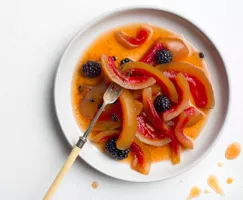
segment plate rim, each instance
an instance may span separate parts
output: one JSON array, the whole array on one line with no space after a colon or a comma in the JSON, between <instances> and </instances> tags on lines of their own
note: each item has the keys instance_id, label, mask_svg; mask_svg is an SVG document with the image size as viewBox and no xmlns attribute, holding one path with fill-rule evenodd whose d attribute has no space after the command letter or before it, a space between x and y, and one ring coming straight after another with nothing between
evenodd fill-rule
<instances>
[{"instance_id":1,"label":"plate rim","mask_svg":"<svg viewBox=\"0 0 243 200\"><path fill-rule=\"evenodd\" d=\"M151 180L134 180L123 178L117 177L106 173L95 166L92 165L84 159L83 159L81 155L77 156L80 158L91 167L105 175L119 180L131 182L139 182L143 183L148 182L154 182L161 181L175 177L188 171L193 168L203 160L210 153L213 148L218 142L227 123L228 123L230 107L231 107L231 91L230 78L227 66L225 61L223 58L222 53L219 49L215 41L213 41L211 36L196 23L190 18L184 16L183 14L164 7L158 6L138 6L125 6L110 10L98 15L90 20L89 22L84 24L71 39L66 47L64 52L61 57L55 74L54 83L53 88L54 86L54 101L55 113L63 134L66 140L70 147L74 147L73 146L64 132L64 129L61 122L59 118L60 116L57 106L57 89L58 75L62 67L60 67L63 63L66 56L71 48L71 47L78 37L90 27L95 24L101 22L106 18L118 12L144 9L162 12L173 15L185 21L196 28L214 47L222 62L224 67L228 89L228 99L226 112L224 122L219 130L218 134L216 135L214 140L207 149L208 150L203 151L201 156L189 166L182 169L175 173L170 176Z\"/></svg>"}]
</instances>

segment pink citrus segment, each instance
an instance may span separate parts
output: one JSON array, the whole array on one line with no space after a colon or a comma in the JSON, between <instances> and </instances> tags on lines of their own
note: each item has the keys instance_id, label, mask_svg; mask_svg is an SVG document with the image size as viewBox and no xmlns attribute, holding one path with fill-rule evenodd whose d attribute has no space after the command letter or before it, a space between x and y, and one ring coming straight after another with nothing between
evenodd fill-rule
<instances>
[{"instance_id":1,"label":"pink citrus segment","mask_svg":"<svg viewBox=\"0 0 243 200\"><path fill-rule=\"evenodd\" d=\"M190 94L190 90L187 79L185 77L182 73L179 73L175 78L175 85L176 83L178 90L179 95L180 93L179 99L179 103L174 106L172 106L172 108L162 113L162 118L163 116L164 121L168 121L175 118L176 117L186 108L187 108L189 104Z\"/></svg>"},{"instance_id":2,"label":"pink citrus segment","mask_svg":"<svg viewBox=\"0 0 243 200\"><path fill-rule=\"evenodd\" d=\"M199 68L191 64L187 63L178 62L174 62L169 64L156 66L156 68L163 72L163 74L169 78L169 79L174 80L176 76L180 72L184 74L188 81L190 88L191 93L194 99L196 106L200 108L207 109L211 109L214 107L215 103L214 94L213 90L212 85L206 74Z\"/></svg>"},{"instance_id":3,"label":"pink citrus segment","mask_svg":"<svg viewBox=\"0 0 243 200\"><path fill-rule=\"evenodd\" d=\"M151 162L151 154L148 148L141 142L136 138L135 139L132 145L131 146L131 151L133 159L132 162L131 167L136 171L145 175L146 175L150 172Z\"/></svg>"},{"instance_id":4,"label":"pink citrus segment","mask_svg":"<svg viewBox=\"0 0 243 200\"><path fill-rule=\"evenodd\" d=\"M143 116L139 116L137 117L138 125L138 129L136 135L137 138L142 142L146 144L148 144L152 146L163 146L169 143L170 143L171 140L164 134L161 131L153 130L150 128L148 128L148 126Z\"/></svg>"},{"instance_id":5,"label":"pink citrus segment","mask_svg":"<svg viewBox=\"0 0 243 200\"><path fill-rule=\"evenodd\" d=\"M138 62L129 62L124 65L124 68L132 71L132 74L138 74L138 75L142 74L147 77L153 77L156 81L156 82L160 87L162 92L166 94L171 100L172 101L176 103L178 102L178 94L174 85L172 81L170 81L168 77L167 77L157 69L156 68L144 63Z\"/></svg>"},{"instance_id":6,"label":"pink citrus segment","mask_svg":"<svg viewBox=\"0 0 243 200\"><path fill-rule=\"evenodd\" d=\"M131 49L137 48L137 47L141 46L144 42L148 40L152 34L152 29L147 26L142 26L138 33L136 37L129 35L124 32L119 31L115 33L115 37L118 43L119 43L126 48Z\"/></svg>"},{"instance_id":7,"label":"pink citrus segment","mask_svg":"<svg viewBox=\"0 0 243 200\"><path fill-rule=\"evenodd\" d=\"M184 128L188 121L188 118L185 112L182 112L178 118L175 126L175 134L178 140L184 147L188 148L193 149L193 143L192 139L187 136L184 132Z\"/></svg>"},{"instance_id":8,"label":"pink citrus segment","mask_svg":"<svg viewBox=\"0 0 243 200\"><path fill-rule=\"evenodd\" d=\"M148 87L152 85L156 82L152 77L142 76L136 77L138 76L132 76L128 77L128 75L121 72L115 65L115 63L112 57L111 56L103 55L101 57L102 68L104 72L105 75L112 81L124 88L133 90L142 89Z\"/></svg>"}]
</instances>

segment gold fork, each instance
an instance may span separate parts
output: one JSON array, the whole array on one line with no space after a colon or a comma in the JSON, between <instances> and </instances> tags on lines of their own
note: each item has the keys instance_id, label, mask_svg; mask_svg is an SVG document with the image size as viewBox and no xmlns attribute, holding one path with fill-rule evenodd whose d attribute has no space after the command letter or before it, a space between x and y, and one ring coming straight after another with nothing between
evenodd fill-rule
<instances>
[{"instance_id":1,"label":"gold fork","mask_svg":"<svg viewBox=\"0 0 243 200\"><path fill-rule=\"evenodd\" d=\"M43 199L44 200L50 200L54 194L62 180L69 170L76 159L80 151L84 145L87 141L88 136L95 124L99 117L103 111L106 105L114 103L118 98L122 91L122 87L121 87L114 83L111 83L110 85L105 92L103 98L103 103L102 105L93 119L90 124L88 128L84 133L83 136L81 136L76 144L73 148L70 154L66 160L63 166L56 177L46 194Z\"/></svg>"}]
</instances>

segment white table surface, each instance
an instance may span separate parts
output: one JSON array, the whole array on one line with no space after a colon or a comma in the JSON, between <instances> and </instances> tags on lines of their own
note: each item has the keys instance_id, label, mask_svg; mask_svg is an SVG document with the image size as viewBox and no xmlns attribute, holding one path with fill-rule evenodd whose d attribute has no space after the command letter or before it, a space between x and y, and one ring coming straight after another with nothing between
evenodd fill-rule
<instances>
[{"instance_id":1,"label":"white table surface","mask_svg":"<svg viewBox=\"0 0 243 200\"><path fill-rule=\"evenodd\" d=\"M196 184L203 190L207 188L207 177L211 174L218 176L222 187L226 194L223 198L210 190L209 195L202 194L197 200L220 199L243 200L243 154L235 161L225 161L224 154L226 146L233 141L239 141L243 146L243 92L242 88L243 80L243 66L242 62L243 54L243 27L242 23L243 15L243 3L239 0L206 0L202 1L188 0L123 0L119 1L111 0L27 0L0 0L0 97L1 101L0 108L0 129L1 133L0 146L0 200L33 200L42 198L69 153L70 149L63 136L54 113L53 98L53 79L61 56L68 43L82 26L101 13L122 6L144 4L168 8L179 13L196 22L213 40L223 55L229 71L231 87L231 99L229 117L222 132L222 136L217 144L207 157L198 165L186 173L166 181L144 184L131 183L113 179L97 172L79 159L68 174L53 199L60 200L86 200L135 199L146 200L144 199L185 200L191 187ZM90 187L93 180L99 181L99 188L95 190ZM234 177L233 185L227 185L225 181L227 177ZM221 169L217 165L221 161L224 165Z\"/></svg>"}]
</instances>

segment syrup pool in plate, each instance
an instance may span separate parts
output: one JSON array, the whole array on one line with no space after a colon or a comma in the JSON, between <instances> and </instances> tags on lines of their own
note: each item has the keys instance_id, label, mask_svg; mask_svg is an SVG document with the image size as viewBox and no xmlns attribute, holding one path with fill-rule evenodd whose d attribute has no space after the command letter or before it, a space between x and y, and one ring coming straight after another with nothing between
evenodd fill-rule
<instances>
[{"instance_id":1,"label":"syrup pool in plate","mask_svg":"<svg viewBox=\"0 0 243 200\"><path fill-rule=\"evenodd\" d=\"M149 174L151 164L165 160L170 160L175 165L180 163L180 157L184 150L193 151L194 141L200 133L207 120L210 110L214 108L215 102L213 88L207 68L203 53L198 50L183 37L173 32L151 24L137 23L115 28L103 34L92 43L81 56L73 78L72 93L72 102L76 119L82 130L86 129L103 102L102 96L110 83L114 82L124 88L117 102L106 107L94 128L90 138L94 145L106 154L115 160L126 160L135 171L144 174ZM128 78L127 72L131 73Z\"/></svg>"},{"instance_id":2,"label":"syrup pool in plate","mask_svg":"<svg viewBox=\"0 0 243 200\"><path fill-rule=\"evenodd\" d=\"M224 63L217 49L208 37L196 26L180 16L163 10L152 8L125 8L108 13L95 20L80 31L70 44L62 57L56 77L55 86L55 105L58 118L64 134L70 145L74 145L85 129L102 102L102 94L111 81L116 83L124 88L119 100L114 104L107 106L95 127L88 141L80 153L80 157L91 166L108 175L116 178L130 181L145 182L160 180L180 174L197 164L210 150L218 137L227 113L229 94L228 81Z\"/></svg>"}]
</instances>

